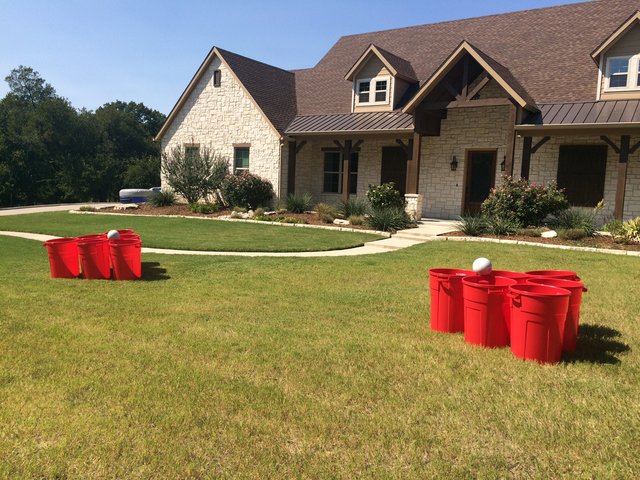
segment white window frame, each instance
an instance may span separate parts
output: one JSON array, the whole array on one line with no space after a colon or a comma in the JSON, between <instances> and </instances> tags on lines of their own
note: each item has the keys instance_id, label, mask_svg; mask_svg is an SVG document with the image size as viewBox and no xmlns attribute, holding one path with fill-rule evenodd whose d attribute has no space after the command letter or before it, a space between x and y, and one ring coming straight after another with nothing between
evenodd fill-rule
<instances>
[{"instance_id":1,"label":"white window frame","mask_svg":"<svg viewBox=\"0 0 640 480\"><path fill-rule=\"evenodd\" d=\"M605 92L613 92L636 91L640 90L640 85L638 81L638 78L640 74L640 54L636 55L625 55L608 57L606 61L605 82ZM619 60L622 59L628 59L627 85L622 87L611 87L610 84L611 75L610 71L611 67L611 62L614 60Z\"/></svg>"},{"instance_id":2,"label":"white window frame","mask_svg":"<svg viewBox=\"0 0 640 480\"><path fill-rule=\"evenodd\" d=\"M355 105L359 106L378 105L386 105L390 103L391 85L391 76L379 76L372 78L365 78L357 79L355 83L354 93L355 97ZM376 81L387 81L386 96L386 101L375 101L376 88ZM359 91L361 83L366 83L370 82L369 98L369 102L360 102Z\"/></svg>"}]
</instances>

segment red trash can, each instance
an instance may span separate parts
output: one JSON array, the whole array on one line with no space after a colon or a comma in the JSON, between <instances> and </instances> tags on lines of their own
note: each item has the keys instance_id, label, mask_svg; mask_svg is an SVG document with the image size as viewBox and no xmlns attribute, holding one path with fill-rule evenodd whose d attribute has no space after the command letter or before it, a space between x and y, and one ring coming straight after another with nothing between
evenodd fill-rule
<instances>
[{"instance_id":1,"label":"red trash can","mask_svg":"<svg viewBox=\"0 0 640 480\"><path fill-rule=\"evenodd\" d=\"M51 278L76 278L79 274L79 263L77 239L75 238L63 238L48 240L44 242L44 246L47 250L50 267Z\"/></svg>"},{"instance_id":2,"label":"red trash can","mask_svg":"<svg viewBox=\"0 0 640 480\"><path fill-rule=\"evenodd\" d=\"M539 270L533 271L524 272L531 277L535 277L539 276L563 279L567 280L580 281L580 277L577 276L576 272L572 271L558 270Z\"/></svg>"},{"instance_id":3,"label":"red trash can","mask_svg":"<svg viewBox=\"0 0 640 480\"><path fill-rule=\"evenodd\" d=\"M89 234L87 235L77 236L78 241L90 240L97 239L107 239L107 235L105 234Z\"/></svg>"},{"instance_id":4,"label":"red trash can","mask_svg":"<svg viewBox=\"0 0 640 480\"><path fill-rule=\"evenodd\" d=\"M501 270L492 270L491 275L517 280L516 281L517 284L525 284L530 277L531 276L525 273L511 271Z\"/></svg>"},{"instance_id":5,"label":"red trash can","mask_svg":"<svg viewBox=\"0 0 640 480\"><path fill-rule=\"evenodd\" d=\"M571 292L568 310L565 322L565 326L563 334L563 351L571 352L575 351L577 340L579 325L580 307L583 292L588 292L584 284L580 282L553 278L539 277L541 278L531 278L528 283L547 285L562 288Z\"/></svg>"},{"instance_id":6,"label":"red trash can","mask_svg":"<svg viewBox=\"0 0 640 480\"><path fill-rule=\"evenodd\" d=\"M141 242L137 240L132 239L130 240L112 240L109 244L111 261L113 266L114 280L134 280L141 277Z\"/></svg>"},{"instance_id":7,"label":"red trash can","mask_svg":"<svg viewBox=\"0 0 640 480\"><path fill-rule=\"evenodd\" d=\"M543 363L556 363L560 360L562 351L562 339L569 302L570 292L564 289L545 285L528 284L524 285L517 284L509 287L509 295L511 299L511 351L518 358L537 361Z\"/></svg>"},{"instance_id":8,"label":"red trash can","mask_svg":"<svg viewBox=\"0 0 640 480\"><path fill-rule=\"evenodd\" d=\"M469 276L462 278L464 303L464 340L468 343L490 348L505 347L509 345L510 336L509 332L510 306L510 300L507 295L509 287L516 284L516 280L492 275L481 275L477 276Z\"/></svg>"},{"instance_id":9,"label":"red trash can","mask_svg":"<svg viewBox=\"0 0 640 480\"><path fill-rule=\"evenodd\" d=\"M462 285L462 277L475 274L470 271L459 269L451 269L435 268L429 270L430 280L430 325L432 330L442 332L449 333L464 332L464 315Z\"/></svg>"},{"instance_id":10,"label":"red trash can","mask_svg":"<svg viewBox=\"0 0 640 480\"><path fill-rule=\"evenodd\" d=\"M132 229L118 229L117 232L121 234L130 234L134 233L134 230Z\"/></svg>"},{"instance_id":11,"label":"red trash can","mask_svg":"<svg viewBox=\"0 0 640 480\"><path fill-rule=\"evenodd\" d=\"M84 238L79 240L78 245L78 249L83 275L85 279L110 279L111 275L109 253L109 242L106 236L95 238Z\"/></svg>"},{"instance_id":12,"label":"red trash can","mask_svg":"<svg viewBox=\"0 0 640 480\"><path fill-rule=\"evenodd\" d=\"M119 240L132 240L141 241L139 235L134 233L123 233L122 235L121 233L118 239Z\"/></svg>"}]
</instances>

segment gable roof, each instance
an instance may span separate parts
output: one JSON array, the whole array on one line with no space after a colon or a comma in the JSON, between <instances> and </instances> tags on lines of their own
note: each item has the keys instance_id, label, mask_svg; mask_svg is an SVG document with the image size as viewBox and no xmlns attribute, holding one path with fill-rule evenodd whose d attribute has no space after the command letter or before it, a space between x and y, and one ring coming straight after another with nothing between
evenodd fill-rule
<instances>
[{"instance_id":1,"label":"gable roof","mask_svg":"<svg viewBox=\"0 0 640 480\"><path fill-rule=\"evenodd\" d=\"M375 45L371 44L362 54L346 74L344 79L351 81L357 72L368 60L372 54L377 56L391 73L395 77L403 79L412 83L418 81L416 75L410 62L387 51Z\"/></svg>"},{"instance_id":2,"label":"gable roof","mask_svg":"<svg viewBox=\"0 0 640 480\"><path fill-rule=\"evenodd\" d=\"M463 40L480 48L484 54L504 66L535 104L595 100L598 70L589 54L633 13L640 9L640 0L599 0L588 2L431 24L346 36L341 38L313 68L295 72L298 115L338 113L350 112L352 84L344 80L344 75L370 44L391 53L409 62L422 86L446 60Z\"/></svg>"},{"instance_id":3,"label":"gable roof","mask_svg":"<svg viewBox=\"0 0 640 480\"><path fill-rule=\"evenodd\" d=\"M213 47L194 75L167 117L165 122L154 139L158 141L162 138L191 93L206 71L213 59L217 57L227 66L232 74L241 85L268 122L278 134L282 135L296 113L295 94L295 77L293 73L219 48Z\"/></svg>"},{"instance_id":4,"label":"gable roof","mask_svg":"<svg viewBox=\"0 0 640 480\"><path fill-rule=\"evenodd\" d=\"M465 40L451 53L451 54L445 61L423 85L418 92L407 104L403 109L404 113L411 112L460 60L467 54L476 60L520 106L529 110L537 110L535 103L529 94L507 68Z\"/></svg>"},{"instance_id":5,"label":"gable roof","mask_svg":"<svg viewBox=\"0 0 640 480\"><path fill-rule=\"evenodd\" d=\"M629 31L632 27L640 21L640 11L637 11L633 14L598 46L591 54L592 58L597 61L597 58Z\"/></svg>"}]
</instances>

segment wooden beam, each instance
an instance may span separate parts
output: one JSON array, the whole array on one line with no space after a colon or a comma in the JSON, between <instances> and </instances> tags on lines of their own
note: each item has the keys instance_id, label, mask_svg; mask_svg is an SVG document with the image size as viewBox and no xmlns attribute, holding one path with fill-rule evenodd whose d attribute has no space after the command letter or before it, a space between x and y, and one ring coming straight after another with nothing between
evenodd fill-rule
<instances>
[{"instance_id":1,"label":"wooden beam","mask_svg":"<svg viewBox=\"0 0 640 480\"><path fill-rule=\"evenodd\" d=\"M296 153L297 155L306 144L308 142L305 140L303 140L298 143L297 142L296 149Z\"/></svg>"},{"instance_id":2,"label":"wooden beam","mask_svg":"<svg viewBox=\"0 0 640 480\"><path fill-rule=\"evenodd\" d=\"M531 153L534 154L545 144L552 138L549 136L545 136L534 145L531 149Z\"/></svg>"},{"instance_id":3,"label":"wooden beam","mask_svg":"<svg viewBox=\"0 0 640 480\"><path fill-rule=\"evenodd\" d=\"M359 151L359 147L364 143L364 140L360 139L362 140L358 140L351 148L351 151Z\"/></svg>"},{"instance_id":4,"label":"wooden beam","mask_svg":"<svg viewBox=\"0 0 640 480\"><path fill-rule=\"evenodd\" d=\"M463 100L463 98L460 93L458 93L456 89L447 81L443 81L442 84L449 93L457 100Z\"/></svg>"},{"instance_id":5,"label":"wooden beam","mask_svg":"<svg viewBox=\"0 0 640 480\"><path fill-rule=\"evenodd\" d=\"M635 153L640 147L640 141L638 141L638 142L631 147L630 147L629 151L629 155L631 155Z\"/></svg>"},{"instance_id":6,"label":"wooden beam","mask_svg":"<svg viewBox=\"0 0 640 480\"><path fill-rule=\"evenodd\" d=\"M616 193L614 213L615 219L623 220L624 210L625 193L626 187L628 161L630 150L630 136L624 134L621 138L620 146L618 150L619 156ZM607 138L606 142L609 143Z\"/></svg>"},{"instance_id":7,"label":"wooden beam","mask_svg":"<svg viewBox=\"0 0 640 480\"><path fill-rule=\"evenodd\" d=\"M611 140L606 136L604 135L603 134L600 138L612 148L615 152L616 153L620 154L621 151L619 147Z\"/></svg>"},{"instance_id":8,"label":"wooden beam","mask_svg":"<svg viewBox=\"0 0 640 480\"><path fill-rule=\"evenodd\" d=\"M524 137L522 159L521 172L520 174L521 178L528 180L529 179L530 167L531 153L532 137Z\"/></svg>"},{"instance_id":9,"label":"wooden beam","mask_svg":"<svg viewBox=\"0 0 640 480\"><path fill-rule=\"evenodd\" d=\"M489 77L485 75L483 79L469 92L467 98L469 101L473 99L473 97L479 93L487 84L490 80L490 77Z\"/></svg>"},{"instance_id":10,"label":"wooden beam","mask_svg":"<svg viewBox=\"0 0 640 480\"><path fill-rule=\"evenodd\" d=\"M288 141L288 161L287 184L287 194L291 194L295 193L295 187L296 165L298 149L297 148L296 141Z\"/></svg>"},{"instance_id":11,"label":"wooden beam","mask_svg":"<svg viewBox=\"0 0 640 480\"><path fill-rule=\"evenodd\" d=\"M505 168L504 174L508 176L513 176L514 163L515 143L516 140L515 127L517 116L518 107L513 103L509 108L509 112L507 122L507 130Z\"/></svg>"},{"instance_id":12,"label":"wooden beam","mask_svg":"<svg viewBox=\"0 0 640 480\"><path fill-rule=\"evenodd\" d=\"M412 153L407 163L407 175L405 192L409 194L417 194L419 185L420 158L421 140L422 136L416 132L413 138Z\"/></svg>"},{"instance_id":13,"label":"wooden beam","mask_svg":"<svg viewBox=\"0 0 640 480\"><path fill-rule=\"evenodd\" d=\"M462 89L461 94L462 100L467 101L468 99L468 93L469 71L469 56L470 55L466 54L463 61L463 68L462 85Z\"/></svg>"},{"instance_id":14,"label":"wooden beam","mask_svg":"<svg viewBox=\"0 0 640 480\"><path fill-rule=\"evenodd\" d=\"M350 169L350 160L352 149L352 140L345 140L343 149L342 153L343 157L342 174L342 199L346 202L349 198L349 191ZM340 144L336 140L335 143Z\"/></svg>"},{"instance_id":15,"label":"wooden beam","mask_svg":"<svg viewBox=\"0 0 640 480\"><path fill-rule=\"evenodd\" d=\"M407 155L407 159L411 157L411 151L410 144L411 146L411 141L410 139L406 145L402 139L396 139L396 143L400 146Z\"/></svg>"},{"instance_id":16,"label":"wooden beam","mask_svg":"<svg viewBox=\"0 0 640 480\"><path fill-rule=\"evenodd\" d=\"M488 98L486 99L482 99L465 101L437 102L425 102L423 108L426 110L434 110L458 108L484 107L487 106L507 106L512 104L511 100L506 98Z\"/></svg>"}]
</instances>

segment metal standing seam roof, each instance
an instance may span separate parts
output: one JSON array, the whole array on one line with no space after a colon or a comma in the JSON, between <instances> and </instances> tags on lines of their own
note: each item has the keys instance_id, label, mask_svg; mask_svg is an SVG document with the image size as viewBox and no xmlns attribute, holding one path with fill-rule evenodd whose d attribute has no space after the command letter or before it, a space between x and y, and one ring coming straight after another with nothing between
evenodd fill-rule
<instances>
[{"instance_id":1,"label":"metal standing seam roof","mask_svg":"<svg viewBox=\"0 0 640 480\"><path fill-rule=\"evenodd\" d=\"M376 112L356 113L296 116L285 130L285 134L313 134L351 132L370 132L368 133L391 131L413 131L413 116L399 111L391 112Z\"/></svg>"},{"instance_id":2,"label":"metal standing seam roof","mask_svg":"<svg viewBox=\"0 0 640 480\"><path fill-rule=\"evenodd\" d=\"M564 103L551 103L539 105L540 112L531 115L522 122L523 125L541 126L560 125L574 125L635 123L640 122L640 100L611 100L607 101Z\"/></svg>"}]
</instances>

